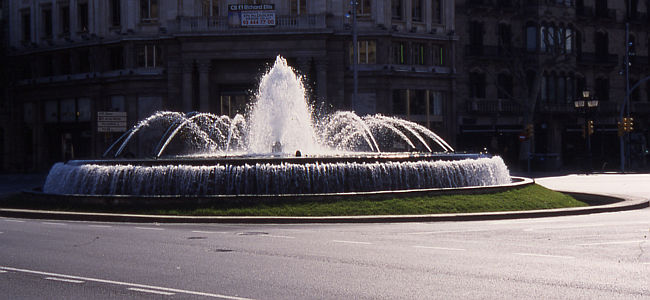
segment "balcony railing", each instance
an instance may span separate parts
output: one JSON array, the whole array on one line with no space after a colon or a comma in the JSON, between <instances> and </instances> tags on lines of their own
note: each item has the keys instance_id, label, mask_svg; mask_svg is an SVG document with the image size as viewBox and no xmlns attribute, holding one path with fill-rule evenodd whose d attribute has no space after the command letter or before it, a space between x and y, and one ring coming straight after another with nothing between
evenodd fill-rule
<instances>
[{"instance_id":1,"label":"balcony railing","mask_svg":"<svg viewBox=\"0 0 650 300\"><path fill-rule=\"evenodd\" d=\"M522 111L522 107L518 102L511 100L497 99L499 100L478 100L474 99L467 102L467 112L486 113L518 113Z\"/></svg>"},{"instance_id":2,"label":"balcony railing","mask_svg":"<svg viewBox=\"0 0 650 300\"><path fill-rule=\"evenodd\" d=\"M276 16L275 26L261 27L241 27L240 24L233 24L229 23L228 17L206 17L202 16L196 17L180 17L178 21L178 27L180 32L188 33L197 32L223 32L237 30L267 30L276 31L297 30L320 29L326 28L325 15L307 15L303 16Z\"/></svg>"},{"instance_id":3,"label":"balcony railing","mask_svg":"<svg viewBox=\"0 0 650 300\"><path fill-rule=\"evenodd\" d=\"M618 54L601 54L581 52L583 53L578 54L577 61L579 62L577 63L588 64L615 65L619 64L618 63Z\"/></svg>"}]
</instances>

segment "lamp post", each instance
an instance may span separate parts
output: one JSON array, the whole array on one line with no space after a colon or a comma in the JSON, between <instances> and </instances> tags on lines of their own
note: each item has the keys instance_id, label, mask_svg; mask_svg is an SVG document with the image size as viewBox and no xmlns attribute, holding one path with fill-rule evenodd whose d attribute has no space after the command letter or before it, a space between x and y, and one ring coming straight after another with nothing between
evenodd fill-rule
<instances>
[{"instance_id":1,"label":"lamp post","mask_svg":"<svg viewBox=\"0 0 650 300\"><path fill-rule=\"evenodd\" d=\"M584 128L585 148L587 157L586 166L586 173L591 172L592 168L592 160L591 141L590 137L594 131L594 127L593 121L589 119L591 111L597 109L599 102L597 98L593 96L591 96L589 90L582 91L582 98L574 101L574 105L577 111L582 113L584 117Z\"/></svg>"}]
</instances>

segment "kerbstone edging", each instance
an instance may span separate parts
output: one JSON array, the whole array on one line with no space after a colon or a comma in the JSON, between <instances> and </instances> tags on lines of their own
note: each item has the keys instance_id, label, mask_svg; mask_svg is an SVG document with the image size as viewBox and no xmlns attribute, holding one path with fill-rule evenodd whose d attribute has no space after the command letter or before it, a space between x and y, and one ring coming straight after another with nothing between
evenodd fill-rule
<instances>
[{"instance_id":1,"label":"kerbstone edging","mask_svg":"<svg viewBox=\"0 0 650 300\"><path fill-rule=\"evenodd\" d=\"M354 216L314 217L232 217L210 216L171 216L127 214L93 213L67 212L19 209L0 209L0 216L9 217L41 219L73 220L82 221L130 222L137 223L244 223L257 224L262 223L275 224L298 223L371 223L394 222L424 222L493 220L578 215L640 209L650 207L649 199L628 196L624 198L602 195L570 192L578 198L589 197L602 199L609 198L614 203L603 205L584 207L567 208L540 210L451 214L409 215Z\"/></svg>"}]
</instances>

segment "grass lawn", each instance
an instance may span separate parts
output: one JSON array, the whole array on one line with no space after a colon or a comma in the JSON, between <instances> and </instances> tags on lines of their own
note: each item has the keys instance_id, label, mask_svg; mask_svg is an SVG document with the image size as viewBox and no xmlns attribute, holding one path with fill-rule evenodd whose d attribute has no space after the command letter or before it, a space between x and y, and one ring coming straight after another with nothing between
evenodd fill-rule
<instances>
[{"instance_id":1,"label":"grass lawn","mask_svg":"<svg viewBox=\"0 0 650 300\"><path fill-rule=\"evenodd\" d=\"M282 203L269 205L263 204L235 207L217 207L219 206L185 209L163 209L142 211L138 213L162 214L167 215L217 216L340 216L363 215L386 215L460 213L503 211L532 210L588 206L587 204L567 195L549 190L537 184L504 192L488 194L468 195L448 195L425 197L397 198L386 200L359 200L323 202Z\"/></svg>"}]
</instances>

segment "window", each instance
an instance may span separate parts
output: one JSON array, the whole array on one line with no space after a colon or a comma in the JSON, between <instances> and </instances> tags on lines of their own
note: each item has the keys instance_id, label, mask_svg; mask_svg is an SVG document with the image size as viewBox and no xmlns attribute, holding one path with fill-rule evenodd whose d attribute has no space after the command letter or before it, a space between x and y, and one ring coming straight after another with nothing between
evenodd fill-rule
<instances>
[{"instance_id":1,"label":"window","mask_svg":"<svg viewBox=\"0 0 650 300\"><path fill-rule=\"evenodd\" d=\"M409 109L409 114L420 115L426 115L427 111L426 106L427 105L426 90L410 90L409 93L410 98Z\"/></svg>"},{"instance_id":2,"label":"window","mask_svg":"<svg viewBox=\"0 0 650 300\"><path fill-rule=\"evenodd\" d=\"M442 23L442 0L432 0L432 22L435 23Z\"/></svg>"},{"instance_id":3,"label":"window","mask_svg":"<svg viewBox=\"0 0 650 300\"><path fill-rule=\"evenodd\" d=\"M156 45L152 45L142 45L137 48L137 65L140 67L149 68L153 68L162 66L162 55L160 47Z\"/></svg>"},{"instance_id":4,"label":"window","mask_svg":"<svg viewBox=\"0 0 650 300\"><path fill-rule=\"evenodd\" d=\"M395 64L406 64L406 43L404 42L394 42L392 45L393 58L392 63Z\"/></svg>"},{"instance_id":5,"label":"window","mask_svg":"<svg viewBox=\"0 0 650 300\"><path fill-rule=\"evenodd\" d=\"M501 99L509 99L513 97L513 80L511 75L503 73L502 73L498 75L497 82L497 90L498 98Z\"/></svg>"},{"instance_id":6,"label":"window","mask_svg":"<svg viewBox=\"0 0 650 300\"><path fill-rule=\"evenodd\" d=\"M573 51L573 44L574 34L572 29L570 28L566 28L564 31L564 40L565 46L564 44L564 49L566 53L572 53Z\"/></svg>"},{"instance_id":7,"label":"window","mask_svg":"<svg viewBox=\"0 0 650 300\"><path fill-rule=\"evenodd\" d=\"M391 11L392 19L397 20L402 20L402 1L404 0L392 0L391 3Z\"/></svg>"},{"instance_id":8,"label":"window","mask_svg":"<svg viewBox=\"0 0 650 300\"><path fill-rule=\"evenodd\" d=\"M115 47L112 47L108 49L109 55L109 66L110 70L115 70L124 69L124 62L123 47L119 46Z\"/></svg>"},{"instance_id":9,"label":"window","mask_svg":"<svg viewBox=\"0 0 650 300\"><path fill-rule=\"evenodd\" d=\"M41 13L41 27L43 38L50 39L51 39L53 34L52 25L52 10L51 6L47 6L42 8Z\"/></svg>"},{"instance_id":10,"label":"window","mask_svg":"<svg viewBox=\"0 0 650 300\"><path fill-rule=\"evenodd\" d=\"M54 123L58 122L58 117L59 113L58 112L59 108L58 105L58 101L53 100L55 101L50 100L45 102L44 107L45 114L45 118L44 118L46 123Z\"/></svg>"},{"instance_id":11,"label":"window","mask_svg":"<svg viewBox=\"0 0 650 300\"><path fill-rule=\"evenodd\" d=\"M574 76L570 75L565 78L566 83L564 88L566 88L564 102L568 104L569 104L573 103L575 91L575 81Z\"/></svg>"},{"instance_id":12,"label":"window","mask_svg":"<svg viewBox=\"0 0 650 300\"><path fill-rule=\"evenodd\" d=\"M595 46L596 56L598 60L605 61L607 60L608 52L608 37L606 33L601 32L597 32L595 36Z\"/></svg>"},{"instance_id":13,"label":"window","mask_svg":"<svg viewBox=\"0 0 650 300\"><path fill-rule=\"evenodd\" d=\"M599 17L608 17L608 3L607 5L608 0L595 0L595 5L596 15Z\"/></svg>"},{"instance_id":14,"label":"window","mask_svg":"<svg viewBox=\"0 0 650 300\"><path fill-rule=\"evenodd\" d=\"M78 4L78 28L79 32L87 32L90 30L88 29L89 23L89 17L88 4L87 2L83 2Z\"/></svg>"},{"instance_id":15,"label":"window","mask_svg":"<svg viewBox=\"0 0 650 300\"><path fill-rule=\"evenodd\" d=\"M87 49L82 49L77 52L78 59L79 73L86 73L90 72L90 51Z\"/></svg>"},{"instance_id":16,"label":"window","mask_svg":"<svg viewBox=\"0 0 650 300\"><path fill-rule=\"evenodd\" d=\"M60 26L61 34L66 35L70 34L70 9L68 5L61 5L59 9Z\"/></svg>"},{"instance_id":17,"label":"window","mask_svg":"<svg viewBox=\"0 0 650 300\"><path fill-rule=\"evenodd\" d=\"M470 43L469 48L469 55L479 55L479 56L483 54L483 38L484 34L483 27L483 23L475 21L470 22L469 31L470 29L469 36Z\"/></svg>"},{"instance_id":18,"label":"window","mask_svg":"<svg viewBox=\"0 0 650 300\"><path fill-rule=\"evenodd\" d=\"M298 15L303 15L307 14L307 7L306 0L291 0L290 3L290 11L291 15L295 16Z\"/></svg>"},{"instance_id":19,"label":"window","mask_svg":"<svg viewBox=\"0 0 650 300\"><path fill-rule=\"evenodd\" d=\"M202 3L202 15L205 16L219 16L219 1L217 0L203 0ZM293 6L293 2L292 0L292 4ZM306 0L301 0L304 1Z\"/></svg>"},{"instance_id":20,"label":"window","mask_svg":"<svg viewBox=\"0 0 650 300\"><path fill-rule=\"evenodd\" d=\"M70 56L68 52L64 52L59 54L58 54L56 60L58 64L58 74L63 75L69 74L71 73L70 60Z\"/></svg>"},{"instance_id":21,"label":"window","mask_svg":"<svg viewBox=\"0 0 650 300\"><path fill-rule=\"evenodd\" d=\"M554 99L556 103L563 103L565 98L566 88L566 77L562 75L558 77L557 76L556 94Z\"/></svg>"},{"instance_id":22,"label":"window","mask_svg":"<svg viewBox=\"0 0 650 300\"><path fill-rule=\"evenodd\" d=\"M357 0L357 15L362 16L367 16L371 15L371 0Z\"/></svg>"},{"instance_id":23,"label":"window","mask_svg":"<svg viewBox=\"0 0 650 300\"><path fill-rule=\"evenodd\" d=\"M429 94L429 114L431 115L438 116L442 116L443 114L443 109L444 93L440 91L431 91Z\"/></svg>"},{"instance_id":24,"label":"window","mask_svg":"<svg viewBox=\"0 0 650 300\"><path fill-rule=\"evenodd\" d=\"M362 64L376 64L376 42L373 40L367 40L365 41L357 41L358 45L357 52L358 50L358 58L357 63ZM349 48L350 58L350 62L353 63L353 53L352 44L350 44L350 50Z\"/></svg>"},{"instance_id":25,"label":"window","mask_svg":"<svg viewBox=\"0 0 650 300\"><path fill-rule=\"evenodd\" d=\"M158 0L140 0L140 11L141 21L145 23L156 22L158 21Z\"/></svg>"},{"instance_id":26,"label":"window","mask_svg":"<svg viewBox=\"0 0 650 300\"><path fill-rule=\"evenodd\" d=\"M401 115L405 115L407 112L407 101L406 97L407 93L407 90L401 89L396 89L398 90L393 90L393 114Z\"/></svg>"},{"instance_id":27,"label":"window","mask_svg":"<svg viewBox=\"0 0 650 300\"><path fill-rule=\"evenodd\" d=\"M110 23L112 27L117 27L121 26L121 1L119 0L110 0Z\"/></svg>"},{"instance_id":28,"label":"window","mask_svg":"<svg viewBox=\"0 0 650 300\"><path fill-rule=\"evenodd\" d=\"M440 66L444 66L444 47L440 45L433 45L432 49L433 55L433 65Z\"/></svg>"},{"instance_id":29,"label":"window","mask_svg":"<svg viewBox=\"0 0 650 300\"><path fill-rule=\"evenodd\" d=\"M471 72L469 75L470 93L470 97L473 98L485 98L486 94L485 74L476 72Z\"/></svg>"},{"instance_id":30,"label":"window","mask_svg":"<svg viewBox=\"0 0 650 300\"><path fill-rule=\"evenodd\" d=\"M498 26L498 35L499 51L502 53L509 54L512 45L511 40L511 26L507 24L501 23Z\"/></svg>"},{"instance_id":31,"label":"window","mask_svg":"<svg viewBox=\"0 0 650 300\"><path fill-rule=\"evenodd\" d=\"M536 26L532 25L528 25L526 28L526 50L529 52L533 52L537 51L537 30Z\"/></svg>"},{"instance_id":32,"label":"window","mask_svg":"<svg viewBox=\"0 0 650 300\"><path fill-rule=\"evenodd\" d=\"M32 41L31 40L31 18L30 14L28 10L25 10L21 12L21 25L22 33L21 31L22 41L23 43Z\"/></svg>"},{"instance_id":33,"label":"window","mask_svg":"<svg viewBox=\"0 0 650 300\"><path fill-rule=\"evenodd\" d=\"M631 1L627 2L630 6L630 8L628 12L629 13L628 17L629 19L634 20L638 19L639 14L638 9L638 0L629 0Z\"/></svg>"},{"instance_id":34,"label":"window","mask_svg":"<svg viewBox=\"0 0 650 300\"><path fill-rule=\"evenodd\" d=\"M425 63L425 45L421 43L417 43L413 45L413 53L412 51L413 56L412 60L413 64L420 65L424 65Z\"/></svg>"},{"instance_id":35,"label":"window","mask_svg":"<svg viewBox=\"0 0 650 300\"><path fill-rule=\"evenodd\" d=\"M76 121L76 114L75 99L66 99L60 101L60 121L65 123L74 122Z\"/></svg>"},{"instance_id":36,"label":"window","mask_svg":"<svg viewBox=\"0 0 650 300\"><path fill-rule=\"evenodd\" d=\"M596 94L595 96L601 101L608 101L609 99L609 79L607 78L599 78L595 80L595 90Z\"/></svg>"},{"instance_id":37,"label":"window","mask_svg":"<svg viewBox=\"0 0 650 300\"><path fill-rule=\"evenodd\" d=\"M55 75L54 74L54 62L53 55L49 54L45 54L41 56L39 65L41 73L40 75L44 77L51 76Z\"/></svg>"},{"instance_id":38,"label":"window","mask_svg":"<svg viewBox=\"0 0 650 300\"><path fill-rule=\"evenodd\" d=\"M416 22L420 22L424 21L423 15L423 11L424 5L423 0L412 0L412 20Z\"/></svg>"}]
</instances>

